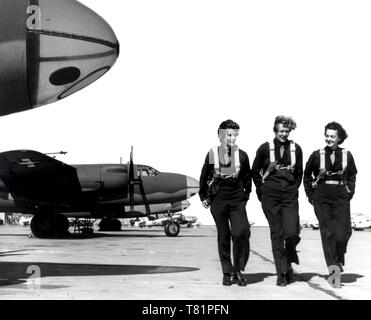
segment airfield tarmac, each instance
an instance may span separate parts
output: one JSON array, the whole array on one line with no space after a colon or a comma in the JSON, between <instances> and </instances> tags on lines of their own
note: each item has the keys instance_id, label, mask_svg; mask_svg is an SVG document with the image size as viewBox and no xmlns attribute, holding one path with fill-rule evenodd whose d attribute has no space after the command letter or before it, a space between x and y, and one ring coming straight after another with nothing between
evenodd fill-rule
<instances>
[{"instance_id":1,"label":"airfield tarmac","mask_svg":"<svg viewBox=\"0 0 371 320\"><path fill-rule=\"evenodd\" d=\"M302 240L298 247L299 251L300 265L294 266L296 282L286 287L277 287L275 272L270 245L269 227L252 227L250 260L244 273L249 282L247 287L232 286L227 288L221 284L222 276L217 250L215 226L202 226L198 228L182 228L178 237L174 238L166 237L162 228L141 229L125 227L121 232L97 232L92 235L73 234L67 239L46 239L28 238L30 231L29 227L15 226L0 226L0 300L68 299L161 300L246 300L250 299L279 300L301 299L310 300L371 299L371 232L365 231L353 232L346 257L345 271L342 275L342 288L332 288L326 279L327 273L318 230L303 229L301 233Z\"/></svg>"}]
</instances>

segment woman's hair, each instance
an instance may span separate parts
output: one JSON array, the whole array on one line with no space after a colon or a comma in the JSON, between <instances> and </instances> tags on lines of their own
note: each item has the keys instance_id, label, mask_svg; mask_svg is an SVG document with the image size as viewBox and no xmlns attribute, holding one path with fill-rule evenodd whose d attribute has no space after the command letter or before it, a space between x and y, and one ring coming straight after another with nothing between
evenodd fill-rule
<instances>
[{"instance_id":1,"label":"woman's hair","mask_svg":"<svg viewBox=\"0 0 371 320\"><path fill-rule=\"evenodd\" d=\"M220 130L232 129L239 130L240 128L239 124L235 122L232 120L228 119L228 120L223 121L220 125L218 129L218 136L220 132Z\"/></svg>"},{"instance_id":2,"label":"woman's hair","mask_svg":"<svg viewBox=\"0 0 371 320\"><path fill-rule=\"evenodd\" d=\"M333 130L337 130L337 134L339 139L339 145L343 143L348 137L348 135L345 129L338 123L334 121L329 123L325 126L325 132L324 130L325 135L328 129Z\"/></svg>"},{"instance_id":3,"label":"woman's hair","mask_svg":"<svg viewBox=\"0 0 371 320\"><path fill-rule=\"evenodd\" d=\"M296 122L290 117L285 116L281 115L279 117L278 115L275 119L273 131L276 132L277 132L277 125L279 124L283 124L285 128L286 127L290 129L290 130L294 130L297 126Z\"/></svg>"}]
</instances>

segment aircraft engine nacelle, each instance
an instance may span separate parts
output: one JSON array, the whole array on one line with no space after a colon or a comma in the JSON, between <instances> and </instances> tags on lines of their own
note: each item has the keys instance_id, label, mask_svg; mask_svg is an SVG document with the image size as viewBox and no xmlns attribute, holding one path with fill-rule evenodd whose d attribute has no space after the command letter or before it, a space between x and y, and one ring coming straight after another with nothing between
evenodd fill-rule
<instances>
[{"instance_id":1,"label":"aircraft engine nacelle","mask_svg":"<svg viewBox=\"0 0 371 320\"><path fill-rule=\"evenodd\" d=\"M126 198L128 195L128 190L129 178L126 166L114 164L106 164L104 165L76 165L74 166L77 170L79 181L83 192L91 193L102 200L110 200Z\"/></svg>"},{"instance_id":2,"label":"aircraft engine nacelle","mask_svg":"<svg viewBox=\"0 0 371 320\"><path fill-rule=\"evenodd\" d=\"M104 193L107 194L118 193L122 199L128 196L128 189L129 179L127 170L127 166L117 165L105 165L101 167L101 181Z\"/></svg>"},{"instance_id":3,"label":"aircraft engine nacelle","mask_svg":"<svg viewBox=\"0 0 371 320\"><path fill-rule=\"evenodd\" d=\"M75 0L0 0L0 116L27 110L62 99L85 87L99 78L108 71L115 62L119 53L119 45L116 37L110 26L103 19L90 9Z\"/></svg>"}]
</instances>

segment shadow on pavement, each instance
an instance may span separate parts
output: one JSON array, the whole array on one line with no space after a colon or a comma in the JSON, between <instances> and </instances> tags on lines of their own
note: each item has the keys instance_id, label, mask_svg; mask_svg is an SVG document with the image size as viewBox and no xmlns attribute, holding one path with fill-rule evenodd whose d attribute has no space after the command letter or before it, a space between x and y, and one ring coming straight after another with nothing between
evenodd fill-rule
<instances>
[{"instance_id":1,"label":"shadow on pavement","mask_svg":"<svg viewBox=\"0 0 371 320\"><path fill-rule=\"evenodd\" d=\"M247 281L249 286L249 284L251 284L258 283L264 281L265 278L275 275L271 273L252 273L250 274L243 274L243 276Z\"/></svg>"},{"instance_id":2,"label":"shadow on pavement","mask_svg":"<svg viewBox=\"0 0 371 320\"><path fill-rule=\"evenodd\" d=\"M18 254L18 252L31 251L35 251L32 249L25 249L21 250L17 250L11 251L0 252L0 257L11 256L15 256L26 255L24 254ZM1 272L1 268L0 270Z\"/></svg>"},{"instance_id":3,"label":"shadow on pavement","mask_svg":"<svg viewBox=\"0 0 371 320\"><path fill-rule=\"evenodd\" d=\"M325 274L323 275L316 273L295 273L294 277L295 281L302 282L306 282L310 281L313 277L318 277L322 278L326 280L328 279L329 275ZM344 273L342 274L341 275L341 282L344 283L351 283L356 282L359 278L363 278L365 276L357 274Z\"/></svg>"},{"instance_id":4,"label":"shadow on pavement","mask_svg":"<svg viewBox=\"0 0 371 320\"><path fill-rule=\"evenodd\" d=\"M107 237L118 238L169 238L165 235L163 230L158 234L154 234L153 230L151 235L145 233L149 231L144 230L140 231L136 231L136 234L129 234L134 231L129 231L123 230L125 231L110 232L112 233L97 232L92 234L76 233L71 233L65 236L54 237L42 238L43 239L52 239L71 240L90 239ZM179 234L178 236L172 239L181 238L198 238L209 237L204 235L191 235L189 234L185 235ZM27 238L28 237L30 238L29 234L0 234L0 237L4 236L8 237L11 236L11 237L15 236ZM33 238L35 237L30 237Z\"/></svg>"},{"instance_id":5,"label":"shadow on pavement","mask_svg":"<svg viewBox=\"0 0 371 320\"><path fill-rule=\"evenodd\" d=\"M111 265L89 264L68 264L52 263L30 262L0 262L0 287L4 286L17 284L25 282L32 274L34 279L36 275L32 272L27 273L28 269L35 270L35 267L39 268L40 274L37 276L41 278L50 277L63 277L86 276L107 276L124 275L147 274L175 273L182 272L198 271L200 269L191 267L167 266L135 265Z\"/></svg>"}]
</instances>

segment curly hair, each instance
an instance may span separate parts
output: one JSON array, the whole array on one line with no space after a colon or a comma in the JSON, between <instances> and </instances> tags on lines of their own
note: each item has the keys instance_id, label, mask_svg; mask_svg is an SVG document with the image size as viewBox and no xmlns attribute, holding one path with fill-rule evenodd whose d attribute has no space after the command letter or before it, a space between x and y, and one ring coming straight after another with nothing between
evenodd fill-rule
<instances>
[{"instance_id":1,"label":"curly hair","mask_svg":"<svg viewBox=\"0 0 371 320\"><path fill-rule=\"evenodd\" d=\"M290 130L294 130L297 126L296 122L290 117L282 115L278 116L275 119L273 130L276 134L277 130L277 125L279 124L283 124L285 128L286 127L290 129Z\"/></svg>"},{"instance_id":2,"label":"curly hair","mask_svg":"<svg viewBox=\"0 0 371 320\"><path fill-rule=\"evenodd\" d=\"M342 126L342 125L334 121L329 123L325 126L324 134L326 135L326 132L328 129L333 130L337 130L337 134L339 139L339 145L343 143L348 137L348 135L346 131Z\"/></svg>"},{"instance_id":3,"label":"curly hair","mask_svg":"<svg viewBox=\"0 0 371 320\"><path fill-rule=\"evenodd\" d=\"M218 129L218 136L220 132L220 130L232 129L239 130L240 128L239 124L235 122L232 120L228 119L228 120L223 121L220 125Z\"/></svg>"}]
</instances>

